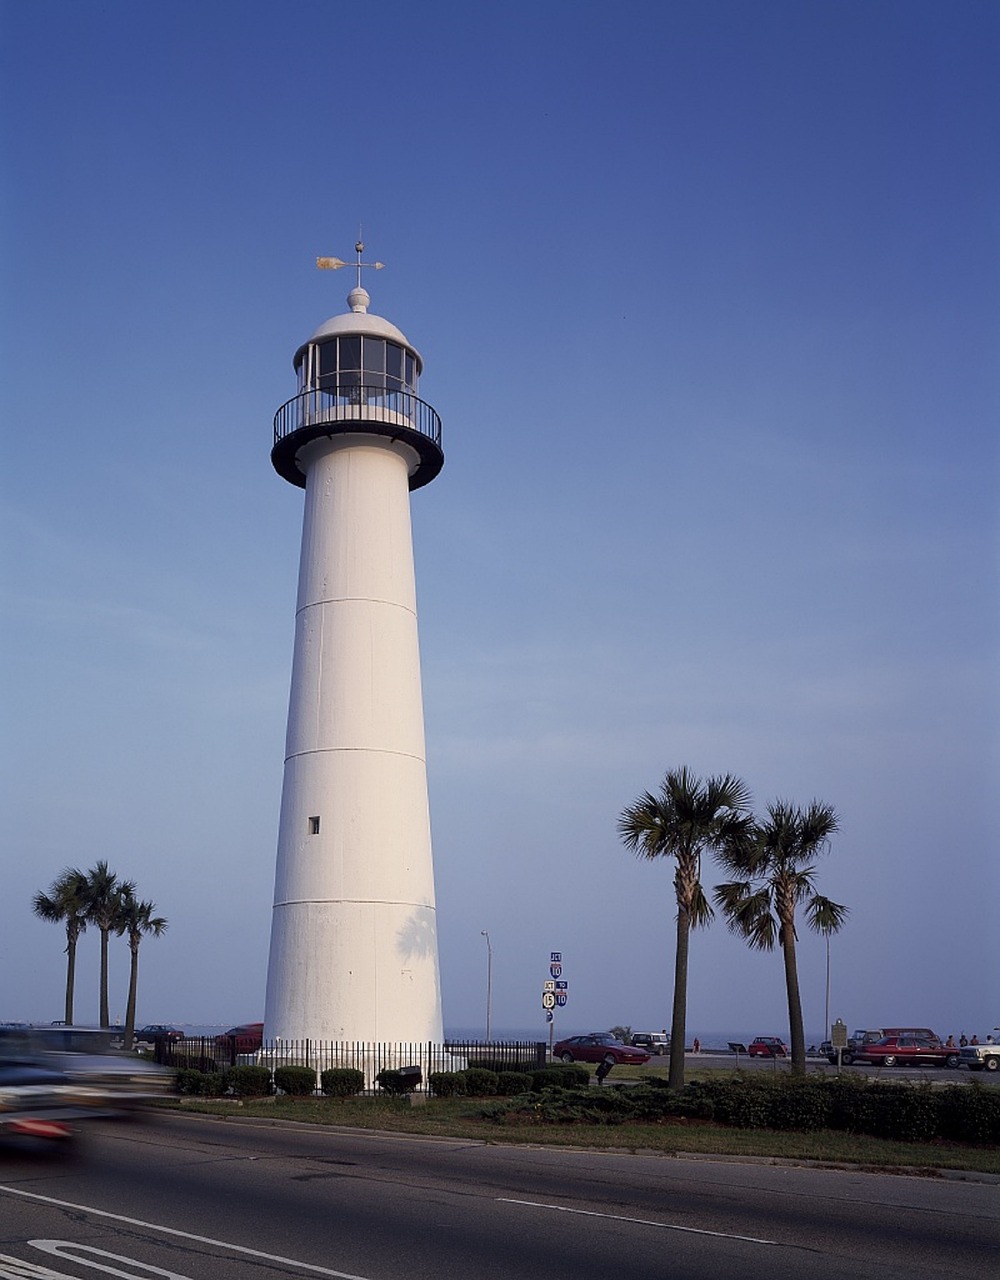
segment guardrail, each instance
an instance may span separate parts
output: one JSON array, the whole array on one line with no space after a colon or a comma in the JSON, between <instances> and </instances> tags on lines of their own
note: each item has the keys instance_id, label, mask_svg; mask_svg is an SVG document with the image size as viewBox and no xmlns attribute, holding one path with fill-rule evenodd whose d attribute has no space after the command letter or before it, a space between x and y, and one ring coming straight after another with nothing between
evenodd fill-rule
<instances>
[{"instance_id":1,"label":"guardrail","mask_svg":"<svg viewBox=\"0 0 1000 1280\"><path fill-rule=\"evenodd\" d=\"M296 432L327 424L359 422L387 423L411 429L441 447L441 420L434 408L411 392L366 384L352 387L316 388L301 393L279 407L274 418L274 445Z\"/></svg>"}]
</instances>

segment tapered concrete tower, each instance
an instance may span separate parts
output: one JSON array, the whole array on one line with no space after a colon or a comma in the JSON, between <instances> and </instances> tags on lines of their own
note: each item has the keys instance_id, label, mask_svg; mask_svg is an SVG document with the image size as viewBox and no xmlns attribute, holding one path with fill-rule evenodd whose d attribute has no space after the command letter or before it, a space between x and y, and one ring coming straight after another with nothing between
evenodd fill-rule
<instances>
[{"instance_id":1,"label":"tapered concrete tower","mask_svg":"<svg viewBox=\"0 0 1000 1280\"><path fill-rule=\"evenodd\" d=\"M364 248L358 242L357 285L348 296L350 311L325 322L293 356L299 392L275 414L272 462L280 477L306 490L265 1014L266 1039L384 1042L441 1042L442 1024L409 495L435 478L443 464L439 415L417 395L422 358L397 327L368 310L370 299L360 280ZM319 259L318 266L343 266L339 259Z\"/></svg>"}]
</instances>

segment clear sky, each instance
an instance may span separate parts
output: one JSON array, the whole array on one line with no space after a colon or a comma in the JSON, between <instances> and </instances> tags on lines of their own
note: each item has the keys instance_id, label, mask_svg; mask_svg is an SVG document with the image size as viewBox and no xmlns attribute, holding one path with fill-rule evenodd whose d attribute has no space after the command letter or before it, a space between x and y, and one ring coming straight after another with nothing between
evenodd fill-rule
<instances>
[{"instance_id":1,"label":"clear sky","mask_svg":"<svg viewBox=\"0 0 1000 1280\"><path fill-rule=\"evenodd\" d=\"M673 956L672 865L638 862L616 839L617 814L672 767L743 776L756 798L834 804L843 824L821 869L820 889L852 910L831 951L831 1014L855 1026L910 1023L983 1035L1000 1021L998 454L1000 8L990 0L698 0L453 3L6 1L2 4L3 224L4 832L0 927L0 1018L60 1018L65 970L60 930L31 916L30 897L67 866L105 858L170 920L169 932L141 949L139 1020L227 1023L262 1017L302 500L269 466L272 414L295 391L290 357L324 319L343 310L351 273L317 273L316 255L351 257L358 229L385 270L367 279L373 310L397 324L425 357L421 393L443 416L446 468L413 505L445 1021L448 1028L483 1026L488 929L493 949L493 1027L546 1031L538 1000L551 949L562 951L571 996L558 1030L668 1026ZM787 1032L780 956L752 954L718 922L692 941L689 1031ZM824 1026L825 944L803 928L800 948L807 1037ZM78 1017L96 1020L97 936L81 942ZM128 948L112 947L112 1009L124 1014Z\"/></svg>"}]
</instances>

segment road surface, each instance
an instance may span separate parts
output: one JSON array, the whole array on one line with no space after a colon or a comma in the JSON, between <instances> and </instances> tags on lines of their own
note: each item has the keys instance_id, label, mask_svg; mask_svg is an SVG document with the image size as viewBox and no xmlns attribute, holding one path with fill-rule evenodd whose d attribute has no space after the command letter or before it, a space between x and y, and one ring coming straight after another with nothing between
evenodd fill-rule
<instances>
[{"instance_id":1,"label":"road surface","mask_svg":"<svg viewBox=\"0 0 1000 1280\"><path fill-rule=\"evenodd\" d=\"M141 1280L271 1280L275 1277L352 1277L358 1280L570 1280L604 1276L619 1280L716 1280L756 1274L800 1280L862 1280L896 1274L916 1280L956 1273L966 1279L1000 1275L1000 1186L993 1183L678 1158L483 1145L473 1141L413 1138L263 1121L153 1113L136 1123L96 1123L76 1157L12 1154L0 1155L0 1279L92 1280L109 1275Z\"/></svg>"}]
</instances>

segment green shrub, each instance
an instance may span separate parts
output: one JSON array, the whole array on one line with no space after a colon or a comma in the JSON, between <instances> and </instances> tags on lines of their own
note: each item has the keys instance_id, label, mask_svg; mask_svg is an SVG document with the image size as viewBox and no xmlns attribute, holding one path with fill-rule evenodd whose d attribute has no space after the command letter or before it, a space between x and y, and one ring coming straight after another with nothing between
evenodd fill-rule
<instances>
[{"instance_id":1,"label":"green shrub","mask_svg":"<svg viewBox=\"0 0 1000 1280\"><path fill-rule=\"evenodd\" d=\"M532 1072L532 1090L536 1092L554 1088L577 1088L589 1085L590 1073L585 1066L574 1064L545 1067Z\"/></svg>"},{"instance_id":2,"label":"green shrub","mask_svg":"<svg viewBox=\"0 0 1000 1280\"><path fill-rule=\"evenodd\" d=\"M467 1090L464 1072L439 1071L430 1073L428 1081L431 1092L435 1097L452 1097L465 1096Z\"/></svg>"},{"instance_id":3,"label":"green shrub","mask_svg":"<svg viewBox=\"0 0 1000 1280\"><path fill-rule=\"evenodd\" d=\"M222 1073L213 1071L207 1072L190 1068L181 1068L176 1073L177 1089L178 1093L188 1096L208 1096L217 1097L222 1095L225 1090L224 1077Z\"/></svg>"},{"instance_id":4,"label":"green shrub","mask_svg":"<svg viewBox=\"0 0 1000 1280\"><path fill-rule=\"evenodd\" d=\"M275 1088L286 1095L299 1097L310 1096L316 1091L316 1071L311 1067L296 1065L285 1065L274 1068L274 1082Z\"/></svg>"},{"instance_id":5,"label":"green shrub","mask_svg":"<svg viewBox=\"0 0 1000 1280\"><path fill-rule=\"evenodd\" d=\"M324 1096L343 1098L356 1096L363 1090L365 1081L364 1073L360 1070L354 1068L337 1067L324 1070L320 1076L320 1086Z\"/></svg>"},{"instance_id":6,"label":"green shrub","mask_svg":"<svg viewBox=\"0 0 1000 1280\"><path fill-rule=\"evenodd\" d=\"M530 1092L532 1085L532 1078L530 1073L507 1070L498 1072L496 1094L503 1097L511 1097Z\"/></svg>"},{"instance_id":7,"label":"green shrub","mask_svg":"<svg viewBox=\"0 0 1000 1280\"><path fill-rule=\"evenodd\" d=\"M939 1131L938 1098L930 1086L926 1084L911 1086L879 1082L875 1082L868 1087L874 1105L871 1125L868 1131L874 1136L902 1141L927 1141L937 1136Z\"/></svg>"},{"instance_id":8,"label":"green shrub","mask_svg":"<svg viewBox=\"0 0 1000 1280\"><path fill-rule=\"evenodd\" d=\"M376 1076L376 1082L382 1091L392 1096L403 1096L410 1093L415 1089L418 1082L416 1077L404 1073L397 1069L382 1069Z\"/></svg>"},{"instance_id":9,"label":"green shrub","mask_svg":"<svg viewBox=\"0 0 1000 1280\"><path fill-rule=\"evenodd\" d=\"M461 1074L465 1081L467 1095L475 1097L495 1096L498 1090L498 1076L496 1072L477 1067L465 1069Z\"/></svg>"},{"instance_id":10,"label":"green shrub","mask_svg":"<svg viewBox=\"0 0 1000 1280\"><path fill-rule=\"evenodd\" d=\"M979 1145L1000 1145L1000 1089L975 1083L969 1086L950 1086L939 1094L939 1117L941 1136L952 1140Z\"/></svg>"},{"instance_id":11,"label":"green shrub","mask_svg":"<svg viewBox=\"0 0 1000 1280\"><path fill-rule=\"evenodd\" d=\"M771 1092L768 1127L780 1130L814 1131L830 1127L830 1123L833 1112L833 1098L824 1078L813 1075L804 1077L790 1076L780 1076Z\"/></svg>"},{"instance_id":12,"label":"green shrub","mask_svg":"<svg viewBox=\"0 0 1000 1280\"><path fill-rule=\"evenodd\" d=\"M267 1096L271 1090L271 1072L267 1067L254 1065L240 1065L231 1068L223 1074L227 1091L238 1097L256 1097Z\"/></svg>"}]
</instances>

